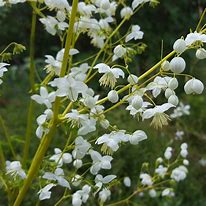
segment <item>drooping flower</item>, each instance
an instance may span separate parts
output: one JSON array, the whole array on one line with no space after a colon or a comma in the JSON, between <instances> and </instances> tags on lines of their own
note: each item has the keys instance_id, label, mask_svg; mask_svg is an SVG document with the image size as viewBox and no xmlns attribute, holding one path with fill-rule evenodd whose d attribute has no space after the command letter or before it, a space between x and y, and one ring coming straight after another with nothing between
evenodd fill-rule
<instances>
[{"instance_id":1,"label":"drooping flower","mask_svg":"<svg viewBox=\"0 0 206 206\"><path fill-rule=\"evenodd\" d=\"M200 94L202 93L204 89L204 85L203 84L200 80L193 78L194 79L189 79L191 80L187 81L184 87L185 93L188 94Z\"/></svg>"},{"instance_id":2,"label":"drooping flower","mask_svg":"<svg viewBox=\"0 0 206 206\"><path fill-rule=\"evenodd\" d=\"M8 174L14 177L15 179L17 175L18 176L23 179L27 178L26 177L26 174L22 168L21 163L19 161L15 161L9 162L11 161L6 161L6 174Z\"/></svg>"},{"instance_id":3,"label":"drooping flower","mask_svg":"<svg viewBox=\"0 0 206 206\"><path fill-rule=\"evenodd\" d=\"M133 24L131 33L126 36L125 42L127 42L133 39L135 40L140 39L142 39L144 34L141 30L140 32L140 26L138 25L134 25Z\"/></svg>"},{"instance_id":4,"label":"drooping flower","mask_svg":"<svg viewBox=\"0 0 206 206\"><path fill-rule=\"evenodd\" d=\"M105 74L100 78L99 83L100 81L100 85L107 86L112 87L110 88L114 88L115 84L116 84L117 80L120 76L124 78L124 73L121 69L117 68L111 68L107 65L103 63L101 63L97 64L94 68L94 69L98 69L99 74L100 73L101 73Z\"/></svg>"},{"instance_id":5,"label":"drooping flower","mask_svg":"<svg viewBox=\"0 0 206 206\"><path fill-rule=\"evenodd\" d=\"M51 195L51 191L50 190L55 186L57 186L55 184L51 183L47 185L38 192L39 196L39 199L42 200L46 199L50 199Z\"/></svg>"}]
</instances>

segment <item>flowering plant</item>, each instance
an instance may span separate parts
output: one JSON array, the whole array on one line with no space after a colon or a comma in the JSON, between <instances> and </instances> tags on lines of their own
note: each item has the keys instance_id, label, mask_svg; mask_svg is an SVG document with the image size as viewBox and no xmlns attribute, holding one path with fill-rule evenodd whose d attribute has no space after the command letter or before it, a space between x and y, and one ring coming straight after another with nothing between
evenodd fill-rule
<instances>
[{"instance_id":1,"label":"flowering plant","mask_svg":"<svg viewBox=\"0 0 206 206\"><path fill-rule=\"evenodd\" d=\"M135 56L143 52L147 46L142 41L144 34L139 25L131 25L127 31L121 32L122 26L137 12L149 3L153 7L160 3L156 0L132 0L127 6L126 1L94 0L83 1L73 0L71 5L65 0L33 0L28 2L33 9L30 45L30 74L31 98L29 107L27 128L22 158L18 161L6 161L2 146L0 144L2 169L0 175L5 190L8 194L10 204L17 206L21 205L34 181L35 189L40 201L52 198L52 193L55 187L63 187L63 193L59 199L54 205L60 205L65 201L70 201L73 206L79 206L87 203L105 205L112 197L112 191L119 187L121 182L119 177L112 172L112 164L115 160L116 152L125 144L137 145L148 138L146 132L140 129L130 132L119 128L107 119L107 113L125 104L125 108L134 117L142 121L151 120L151 124L156 130L168 125L170 120L179 116L184 110L178 109L179 99L175 91L179 86L179 81L185 81L184 90L186 94L201 94L204 89L203 82L186 73L186 63L182 55L189 50L195 50L197 59L206 59L206 51L203 46L206 42L206 31L205 26L201 27L205 11L203 13L196 30L174 41L173 50L152 67L140 76L131 73L130 64ZM132 198L147 191L152 198L159 195L166 196L174 196L174 183L185 179L188 172L187 166L188 144L182 143L175 159L172 147L167 147L162 157L157 159L153 171L147 164L143 165L135 185L128 176L123 178L123 186L132 187L133 191L130 196L120 200L112 199L109 205L122 205L129 204ZM36 25L38 18L49 34L58 36L62 45L54 58L51 54L45 56L45 77L41 82L37 82L35 76L34 45L35 41ZM19 53L26 49L21 44L12 43L0 53L2 60L0 64L0 83L3 82L3 73L8 72L9 64L5 63L14 55ZM40 139L40 143L30 164L28 157L31 142L32 128L35 104L43 105L45 109L37 118L36 136ZM82 53L76 47L81 35L86 35L95 49L94 54L78 61L75 58ZM102 97L90 83L98 79L100 86L108 89L108 96ZM0 0L0 6L6 6L26 2L26 0ZM54 138L58 138L61 143L61 149L51 143ZM49 147L54 150L54 154L46 156ZM159 104L158 97L164 93L164 100ZM13 54L7 51L13 47ZM11 145L11 152L16 156ZM116 15L120 18L119 24ZM173 110L172 115L168 113Z\"/></svg>"}]
</instances>

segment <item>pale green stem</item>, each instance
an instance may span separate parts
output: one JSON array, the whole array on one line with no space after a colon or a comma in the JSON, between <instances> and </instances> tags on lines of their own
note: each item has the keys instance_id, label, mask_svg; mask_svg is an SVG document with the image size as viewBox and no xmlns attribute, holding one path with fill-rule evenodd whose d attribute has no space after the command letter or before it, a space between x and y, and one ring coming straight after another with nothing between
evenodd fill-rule
<instances>
[{"instance_id":1,"label":"pale green stem","mask_svg":"<svg viewBox=\"0 0 206 206\"><path fill-rule=\"evenodd\" d=\"M16 159L16 154L10 139L10 137L8 133L7 128L1 115L0 117L0 124L2 128L6 139L8 143L9 148L14 159L15 157Z\"/></svg>"},{"instance_id":2,"label":"pale green stem","mask_svg":"<svg viewBox=\"0 0 206 206\"><path fill-rule=\"evenodd\" d=\"M35 64L34 60L35 50L35 39L36 27L37 17L36 13L33 8L32 18L32 22L30 40L30 61L29 78L30 82L31 92L33 94L35 90ZM29 105L27 120L27 126L26 131L24 148L23 153L23 162L22 160L23 167L26 163L29 152L31 140L32 130L32 125L34 117L34 102L31 98ZM36 3L32 3L34 9L35 6L36 8Z\"/></svg>"},{"instance_id":3,"label":"pale green stem","mask_svg":"<svg viewBox=\"0 0 206 206\"><path fill-rule=\"evenodd\" d=\"M23 186L20 191L13 206L20 206L34 178L38 172L39 168L47 150L54 135L57 127L58 121L58 115L60 103L60 98L56 98L53 108L54 108L53 120L52 118L51 123L52 125L49 131L43 138L38 148L28 172L27 177L24 182ZM65 51L60 75L62 78L65 74L67 67L69 56L69 52L71 45L71 39L73 34L73 30L76 14L77 12L78 0L73 0L72 9L69 27L67 33L67 37L65 47Z\"/></svg>"}]
</instances>

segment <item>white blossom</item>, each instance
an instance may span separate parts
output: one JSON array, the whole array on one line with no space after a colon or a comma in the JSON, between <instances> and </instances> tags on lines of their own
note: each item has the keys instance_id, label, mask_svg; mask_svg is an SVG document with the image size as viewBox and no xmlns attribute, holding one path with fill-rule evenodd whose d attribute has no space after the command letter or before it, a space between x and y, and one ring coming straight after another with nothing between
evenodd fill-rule
<instances>
[{"instance_id":1,"label":"white blossom","mask_svg":"<svg viewBox=\"0 0 206 206\"><path fill-rule=\"evenodd\" d=\"M5 63L0 63L0 83L1 85L3 81L1 79L3 76L5 71L6 72L9 70L5 67L9 65L10 64Z\"/></svg>"},{"instance_id":2,"label":"white blossom","mask_svg":"<svg viewBox=\"0 0 206 206\"><path fill-rule=\"evenodd\" d=\"M15 179L17 175L18 176L22 179L25 179L26 178L26 174L22 168L21 163L19 161L15 161L9 162L11 161L6 161L6 174L8 174L14 177Z\"/></svg>"},{"instance_id":3,"label":"white blossom","mask_svg":"<svg viewBox=\"0 0 206 206\"><path fill-rule=\"evenodd\" d=\"M176 52L181 53L185 51L186 49L186 43L184 39L178 39L178 41L177 39L173 45L173 48Z\"/></svg>"},{"instance_id":4,"label":"white blossom","mask_svg":"<svg viewBox=\"0 0 206 206\"><path fill-rule=\"evenodd\" d=\"M147 136L145 132L141 130L139 130L135 131L130 137L129 140L131 144L135 145L144 140L147 139Z\"/></svg>"},{"instance_id":5,"label":"white blossom","mask_svg":"<svg viewBox=\"0 0 206 206\"><path fill-rule=\"evenodd\" d=\"M51 183L47 185L38 192L39 196L39 199L42 200L46 199L50 199L51 195L51 191L50 190L55 186L57 186L55 184Z\"/></svg>"},{"instance_id":6,"label":"white blossom","mask_svg":"<svg viewBox=\"0 0 206 206\"><path fill-rule=\"evenodd\" d=\"M203 48L199 48L196 52L196 57L199 59L205 59L206 57L206 50Z\"/></svg>"},{"instance_id":7,"label":"white blossom","mask_svg":"<svg viewBox=\"0 0 206 206\"><path fill-rule=\"evenodd\" d=\"M146 173L142 173L140 176L141 181L142 185L152 186L151 185L153 184L152 179L150 175Z\"/></svg>"},{"instance_id":8,"label":"white blossom","mask_svg":"<svg viewBox=\"0 0 206 206\"><path fill-rule=\"evenodd\" d=\"M184 87L185 93L188 94L200 94L202 93L204 89L204 85L203 84L200 80L193 78L194 79L189 79L191 80L187 81Z\"/></svg>"},{"instance_id":9,"label":"white blossom","mask_svg":"<svg viewBox=\"0 0 206 206\"><path fill-rule=\"evenodd\" d=\"M108 94L107 96L109 101L113 103L114 103L118 102L119 98L118 94L115 90L111 90Z\"/></svg>"},{"instance_id":10,"label":"white blossom","mask_svg":"<svg viewBox=\"0 0 206 206\"><path fill-rule=\"evenodd\" d=\"M133 25L132 28L131 33L126 36L125 42L127 42L133 39L135 40L140 39L142 39L144 34L141 30L140 32L140 26L138 25Z\"/></svg>"},{"instance_id":11,"label":"white blossom","mask_svg":"<svg viewBox=\"0 0 206 206\"><path fill-rule=\"evenodd\" d=\"M171 178L178 182L184 180L186 178L188 170L187 169L185 166L182 165L178 167L173 170L171 174Z\"/></svg>"},{"instance_id":12,"label":"white blossom","mask_svg":"<svg viewBox=\"0 0 206 206\"><path fill-rule=\"evenodd\" d=\"M178 74L183 72L185 69L186 65L185 60L181 57L174 57L170 62L170 70L173 72Z\"/></svg>"},{"instance_id":13,"label":"white blossom","mask_svg":"<svg viewBox=\"0 0 206 206\"><path fill-rule=\"evenodd\" d=\"M128 177L124 177L123 182L126 187L131 187L131 179Z\"/></svg>"}]
</instances>

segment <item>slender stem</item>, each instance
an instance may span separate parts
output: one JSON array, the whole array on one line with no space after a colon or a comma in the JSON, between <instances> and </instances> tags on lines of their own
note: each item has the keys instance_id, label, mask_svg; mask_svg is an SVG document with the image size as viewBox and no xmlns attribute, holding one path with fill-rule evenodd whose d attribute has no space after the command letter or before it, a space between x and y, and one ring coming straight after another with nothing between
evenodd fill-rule
<instances>
[{"instance_id":1,"label":"slender stem","mask_svg":"<svg viewBox=\"0 0 206 206\"><path fill-rule=\"evenodd\" d=\"M3 130L5 137L7 140L9 148L12 154L13 158L16 158L16 154L11 142L9 134L7 128L1 115L0 116L0 124Z\"/></svg>"},{"instance_id":2,"label":"slender stem","mask_svg":"<svg viewBox=\"0 0 206 206\"><path fill-rule=\"evenodd\" d=\"M202 22L206 13L206 8L205 8L201 16L197 26L196 29L197 32L200 28Z\"/></svg>"},{"instance_id":3,"label":"slender stem","mask_svg":"<svg viewBox=\"0 0 206 206\"><path fill-rule=\"evenodd\" d=\"M2 172L5 168L5 157L2 145L1 141L0 143L0 169L2 169Z\"/></svg>"},{"instance_id":4,"label":"slender stem","mask_svg":"<svg viewBox=\"0 0 206 206\"><path fill-rule=\"evenodd\" d=\"M35 89L35 62L34 58L35 52L35 39L36 27L37 17L36 13L33 8L32 18L32 22L30 40L30 65L29 76L31 91L31 93L34 93ZM24 148L23 153L23 159L22 163L24 167L25 164L29 153L30 144L31 142L32 126L34 115L34 102L31 98L29 105L27 120L27 126L26 131ZM35 6L36 8L36 3L32 3L34 9Z\"/></svg>"},{"instance_id":5,"label":"slender stem","mask_svg":"<svg viewBox=\"0 0 206 206\"><path fill-rule=\"evenodd\" d=\"M24 182L23 186L20 191L17 197L13 206L20 206L32 182L34 178L38 172L39 168L47 150L54 135L57 127L58 121L58 115L60 103L60 98L56 98L53 108L54 110L53 118L50 123L52 125L49 131L43 138L40 144L34 157L31 165L29 169L27 177ZM64 76L67 68L67 66L69 55L69 50L72 42L70 38L72 37L73 30L76 14L77 12L78 0L73 0L72 9L69 27L67 33L67 37L65 46L65 50L60 76Z\"/></svg>"}]
</instances>

